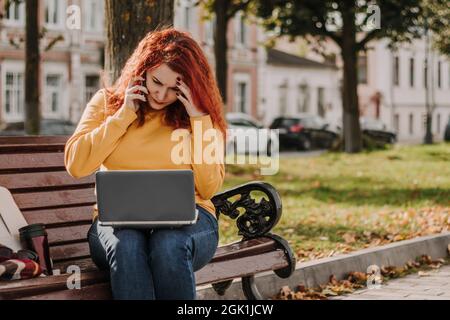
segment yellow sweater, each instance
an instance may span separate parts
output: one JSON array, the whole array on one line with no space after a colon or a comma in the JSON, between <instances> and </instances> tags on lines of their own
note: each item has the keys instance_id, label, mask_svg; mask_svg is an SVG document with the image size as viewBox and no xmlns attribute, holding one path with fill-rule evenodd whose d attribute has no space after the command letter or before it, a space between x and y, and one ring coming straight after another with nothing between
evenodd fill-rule
<instances>
[{"instance_id":1,"label":"yellow sweater","mask_svg":"<svg viewBox=\"0 0 450 320\"><path fill-rule=\"evenodd\" d=\"M193 151L190 156L191 164L176 164L171 159L172 148L181 142L171 141L171 134L174 128L163 124L161 120L165 110L152 111L146 118L145 124L138 129L137 124L137 114L129 108L123 106L113 115L105 118L105 109L106 97L103 90L99 90L92 98L87 105L76 129L65 145L65 166L68 172L72 177L79 178L90 175L97 170L134 170L171 169L193 169L195 185L195 202L215 216L215 207L210 199L219 191L223 183L225 172L223 161L211 164L194 162ZM202 132L214 127L210 115L190 117L191 128L190 133L193 138L199 126L194 126L194 121L200 121ZM97 203L94 205L93 220L98 214ZM209 144L204 142L201 148L205 149ZM191 139L191 151L194 143Z\"/></svg>"}]
</instances>

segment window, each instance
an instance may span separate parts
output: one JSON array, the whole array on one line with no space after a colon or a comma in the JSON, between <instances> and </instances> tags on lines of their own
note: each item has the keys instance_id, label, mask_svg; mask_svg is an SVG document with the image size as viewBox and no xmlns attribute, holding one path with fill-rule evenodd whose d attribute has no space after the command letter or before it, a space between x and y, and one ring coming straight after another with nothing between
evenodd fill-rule
<instances>
[{"instance_id":1,"label":"window","mask_svg":"<svg viewBox=\"0 0 450 320\"><path fill-rule=\"evenodd\" d=\"M437 84L438 88L441 88L442 80L441 63L441 61L438 61L437 68Z\"/></svg>"},{"instance_id":2,"label":"window","mask_svg":"<svg viewBox=\"0 0 450 320\"><path fill-rule=\"evenodd\" d=\"M99 87L99 76L97 75L86 75L85 78L85 104L87 104L95 93L98 91Z\"/></svg>"},{"instance_id":3,"label":"window","mask_svg":"<svg viewBox=\"0 0 450 320\"><path fill-rule=\"evenodd\" d=\"M85 11L84 24L86 31L102 31L103 25L103 0L84 0L84 13Z\"/></svg>"},{"instance_id":4,"label":"window","mask_svg":"<svg viewBox=\"0 0 450 320\"><path fill-rule=\"evenodd\" d=\"M394 119L394 128L396 133L400 132L399 131L400 125L400 116L399 114L395 114Z\"/></svg>"},{"instance_id":5,"label":"window","mask_svg":"<svg viewBox=\"0 0 450 320\"><path fill-rule=\"evenodd\" d=\"M249 73L238 73L233 73L233 94L234 96L232 108L235 112L241 112L245 113L250 114L251 99L250 92L250 87L251 79Z\"/></svg>"},{"instance_id":6,"label":"window","mask_svg":"<svg viewBox=\"0 0 450 320\"><path fill-rule=\"evenodd\" d=\"M241 11L235 16L235 43L239 46L245 46L247 42L247 34L248 32L244 17Z\"/></svg>"},{"instance_id":7,"label":"window","mask_svg":"<svg viewBox=\"0 0 450 320\"><path fill-rule=\"evenodd\" d=\"M397 56L395 57L394 58L393 75L393 81L394 85L399 86L400 81L399 80L400 67L399 62L400 64L399 57Z\"/></svg>"},{"instance_id":8,"label":"window","mask_svg":"<svg viewBox=\"0 0 450 320\"><path fill-rule=\"evenodd\" d=\"M409 116L409 133L411 136L414 132L413 127L413 123L414 117L412 113L410 113Z\"/></svg>"},{"instance_id":9,"label":"window","mask_svg":"<svg viewBox=\"0 0 450 320\"><path fill-rule=\"evenodd\" d=\"M438 112L436 122L436 130L437 134L440 134L441 132L441 116Z\"/></svg>"},{"instance_id":10,"label":"window","mask_svg":"<svg viewBox=\"0 0 450 320\"><path fill-rule=\"evenodd\" d=\"M282 115L282 116L287 114L287 99L288 85L286 80L285 82L279 85L279 105L280 115Z\"/></svg>"},{"instance_id":11,"label":"window","mask_svg":"<svg viewBox=\"0 0 450 320\"><path fill-rule=\"evenodd\" d=\"M424 132L426 131L427 123L427 115L426 113L422 113L422 131Z\"/></svg>"},{"instance_id":12,"label":"window","mask_svg":"<svg viewBox=\"0 0 450 320\"><path fill-rule=\"evenodd\" d=\"M326 116L325 115L324 98L324 88L319 87L318 89L317 87L317 94L318 94L317 98L318 110L318 114L322 117Z\"/></svg>"},{"instance_id":13,"label":"window","mask_svg":"<svg viewBox=\"0 0 450 320\"><path fill-rule=\"evenodd\" d=\"M414 74L415 62L414 58L410 58L409 63L409 72L410 70L409 75L409 81L410 87L414 87Z\"/></svg>"},{"instance_id":14,"label":"window","mask_svg":"<svg viewBox=\"0 0 450 320\"><path fill-rule=\"evenodd\" d=\"M424 63L424 68L423 75L424 87L427 88L428 86L428 72L427 61L425 58Z\"/></svg>"},{"instance_id":15,"label":"window","mask_svg":"<svg viewBox=\"0 0 450 320\"><path fill-rule=\"evenodd\" d=\"M305 83L303 83L299 85L297 108L297 111L301 113L307 113L309 110L309 98L310 98L308 85Z\"/></svg>"},{"instance_id":16,"label":"window","mask_svg":"<svg viewBox=\"0 0 450 320\"><path fill-rule=\"evenodd\" d=\"M45 15L45 21L47 25L55 27L59 27L63 25L63 16L64 10L63 5L64 1L58 0L46 0Z\"/></svg>"},{"instance_id":17,"label":"window","mask_svg":"<svg viewBox=\"0 0 450 320\"><path fill-rule=\"evenodd\" d=\"M59 112L60 107L61 103L61 75L55 74L48 74L46 77L46 103L44 107L44 115L47 117L51 117Z\"/></svg>"},{"instance_id":18,"label":"window","mask_svg":"<svg viewBox=\"0 0 450 320\"><path fill-rule=\"evenodd\" d=\"M367 57L364 53L363 55L358 56L358 83L361 84L367 84Z\"/></svg>"},{"instance_id":19,"label":"window","mask_svg":"<svg viewBox=\"0 0 450 320\"><path fill-rule=\"evenodd\" d=\"M246 113L246 97L247 83L243 82L239 82L238 85L238 89L237 98L238 96L237 103L237 111L240 112Z\"/></svg>"},{"instance_id":20,"label":"window","mask_svg":"<svg viewBox=\"0 0 450 320\"><path fill-rule=\"evenodd\" d=\"M10 2L10 4L8 10L6 10L5 14L6 20L6 24L13 25L23 25L25 20L25 4L23 1L22 3Z\"/></svg>"},{"instance_id":21,"label":"window","mask_svg":"<svg viewBox=\"0 0 450 320\"><path fill-rule=\"evenodd\" d=\"M10 121L23 121L24 117L24 89L23 73L19 72L6 72L5 77L4 95L3 104L5 120Z\"/></svg>"}]
</instances>

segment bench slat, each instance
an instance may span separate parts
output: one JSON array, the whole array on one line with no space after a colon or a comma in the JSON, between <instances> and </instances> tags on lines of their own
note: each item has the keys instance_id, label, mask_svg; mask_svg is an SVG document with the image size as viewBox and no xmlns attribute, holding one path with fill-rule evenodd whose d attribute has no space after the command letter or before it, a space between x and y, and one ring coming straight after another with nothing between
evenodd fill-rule
<instances>
[{"instance_id":1,"label":"bench slat","mask_svg":"<svg viewBox=\"0 0 450 320\"><path fill-rule=\"evenodd\" d=\"M215 282L229 280L271 270L282 268L288 265L286 258L282 250L268 252L255 256L251 256L214 263L210 263L195 273L196 281L196 285L202 285ZM0 298L6 299L26 297L40 295L41 300L44 296L44 293L52 292L49 296L58 296L62 294L68 298L73 290L66 290L67 286L67 278L72 274L64 274L62 275L47 277L42 277L14 282L9 283L0 289ZM91 284L102 283L108 282L109 277L108 272L102 271L81 272L81 287ZM63 293L54 291L64 290L69 292ZM248 265L252 266L250 271ZM103 288L109 291L108 287ZM108 291L103 294L107 295Z\"/></svg>"},{"instance_id":2,"label":"bench slat","mask_svg":"<svg viewBox=\"0 0 450 320\"><path fill-rule=\"evenodd\" d=\"M82 225L78 225L65 227L53 228L47 228L49 246L54 246L61 242L68 241L78 241L80 240L87 241L87 232L91 224L86 224Z\"/></svg>"},{"instance_id":3,"label":"bench slat","mask_svg":"<svg viewBox=\"0 0 450 320\"><path fill-rule=\"evenodd\" d=\"M69 290L65 290L53 292L46 294L37 295L28 297L21 298L17 300L111 300L112 296L111 287L109 282L102 283L81 287L80 289Z\"/></svg>"},{"instance_id":4,"label":"bench slat","mask_svg":"<svg viewBox=\"0 0 450 320\"><path fill-rule=\"evenodd\" d=\"M18 206L21 210L34 208L34 209L57 206L80 205L93 205L97 200L92 188L85 188L83 189L64 190L54 191L48 191L24 193L13 193L13 197Z\"/></svg>"},{"instance_id":5,"label":"bench slat","mask_svg":"<svg viewBox=\"0 0 450 320\"><path fill-rule=\"evenodd\" d=\"M10 170L25 171L24 169L31 169L55 167L64 167L64 152L59 152L57 153L39 153L7 154L0 154L0 169L4 170L6 169Z\"/></svg>"},{"instance_id":6,"label":"bench slat","mask_svg":"<svg viewBox=\"0 0 450 320\"><path fill-rule=\"evenodd\" d=\"M284 253L282 250L278 250L255 255L257 256L244 257L237 259L233 259L217 262L210 262L200 270L196 272L196 283L199 285L221 281L229 280L271 270L284 268L284 267L288 266L288 262Z\"/></svg>"},{"instance_id":7,"label":"bench slat","mask_svg":"<svg viewBox=\"0 0 450 320\"><path fill-rule=\"evenodd\" d=\"M45 144L52 143L61 144L65 144L70 137L70 135L60 135L56 136L4 136L0 137L0 145L9 144L17 144L21 145L28 144Z\"/></svg>"},{"instance_id":8,"label":"bench slat","mask_svg":"<svg viewBox=\"0 0 450 320\"><path fill-rule=\"evenodd\" d=\"M65 171L57 171L55 172L43 172L21 173L0 174L0 186L6 187L13 193L15 189L23 188L52 187L70 186L71 187L83 184L95 183L95 175L92 175L78 179L73 178Z\"/></svg>"},{"instance_id":9,"label":"bench slat","mask_svg":"<svg viewBox=\"0 0 450 320\"><path fill-rule=\"evenodd\" d=\"M63 289L67 289L67 278L72 274L61 274L63 275L46 276L23 280L17 281L9 281L0 287L0 299L13 299L55 291ZM85 273L81 273L80 278L81 282L81 286L107 281L110 277L107 273L100 271L92 271Z\"/></svg>"},{"instance_id":10,"label":"bench slat","mask_svg":"<svg viewBox=\"0 0 450 320\"><path fill-rule=\"evenodd\" d=\"M48 209L25 211L23 211L23 215L26 220L29 224L40 223L44 223L45 225L54 224L59 224L82 221L92 221L93 215L93 210L94 210L92 205L86 205L88 206L70 207L66 208Z\"/></svg>"},{"instance_id":11,"label":"bench slat","mask_svg":"<svg viewBox=\"0 0 450 320\"><path fill-rule=\"evenodd\" d=\"M74 262L70 264L76 264L76 260L90 256L89 246L87 240L86 242L71 244L55 246L50 247L50 255L54 263L57 263L61 261L65 261L68 260Z\"/></svg>"}]
</instances>

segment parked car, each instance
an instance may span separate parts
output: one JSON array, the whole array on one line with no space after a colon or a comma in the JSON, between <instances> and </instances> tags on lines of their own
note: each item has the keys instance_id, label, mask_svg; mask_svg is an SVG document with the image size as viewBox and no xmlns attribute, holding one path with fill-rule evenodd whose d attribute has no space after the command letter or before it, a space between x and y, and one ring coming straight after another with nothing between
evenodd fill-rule
<instances>
[{"instance_id":1,"label":"parked car","mask_svg":"<svg viewBox=\"0 0 450 320\"><path fill-rule=\"evenodd\" d=\"M40 131L39 135L72 135L76 128L76 124L72 124L69 120L53 119L41 119L40 124ZM8 123L4 128L0 129L0 136L21 136L25 135L24 124L23 122L18 122L16 123Z\"/></svg>"},{"instance_id":2,"label":"parked car","mask_svg":"<svg viewBox=\"0 0 450 320\"><path fill-rule=\"evenodd\" d=\"M444 140L446 141L450 141L450 115L446 126L446 127L444 135Z\"/></svg>"},{"instance_id":3,"label":"parked car","mask_svg":"<svg viewBox=\"0 0 450 320\"><path fill-rule=\"evenodd\" d=\"M339 140L339 133L331 129L330 125L326 120L319 116L305 113L301 113L294 116L285 116L275 118L270 126L271 129L279 129L280 148L294 148L298 150L309 150L315 148L322 148L329 149Z\"/></svg>"},{"instance_id":4,"label":"parked car","mask_svg":"<svg viewBox=\"0 0 450 320\"><path fill-rule=\"evenodd\" d=\"M274 148L278 148L278 139L276 135L272 134L268 136L259 134L259 129L263 129L264 127L261 123L246 113L235 112L233 113L226 113L226 119L228 124L228 128L232 130L242 129L251 134L247 134L248 141L242 139L230 139L227 141L226 152L228 155L233 149L235 154L258 154L271 156L274 152ZM238 143L241 141L245 141L245 143ZM260 142L261 147L260 148L258 142ZM259 141L260 138L265 140Z\"/></svg>"},{"instance_id":5,"label":"parked car","mask_svg":"<svg viewBox=\"0 0 450 320\"><path fill-rule=\"evenodd\" d=\"M386 125L381 121L376 119L372 119L361 117L360 120L361 128L363 135L364 135L376 141L376 142L380 142L390 144L394 144L397 140L397 133L387 130Z\"/></svg>"}]
</instances>

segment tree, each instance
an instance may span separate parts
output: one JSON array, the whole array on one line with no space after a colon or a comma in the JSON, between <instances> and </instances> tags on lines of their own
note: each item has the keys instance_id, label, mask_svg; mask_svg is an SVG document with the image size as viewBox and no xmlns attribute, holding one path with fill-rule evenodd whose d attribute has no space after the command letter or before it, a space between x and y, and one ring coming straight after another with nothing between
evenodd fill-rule
<instances>
[{"instance_id":1,"label":"tree","mask_svg":"<svg viewBox=\"0 0 450 320\"><path fill-rule=\"evenodd\" d=\"M25 69L25 121L24 125L26 133L35 135L40 133L40 105L39 101L40 95L40 88L39 81L41 72L40 67L39 33L38 10L40 0L26 0L26 31L25 42L26 46L25 53L26 58Z\"/></svg>"},{"instance_id":2,"label":"tree","mask_svg":"<svg viewBox=\"0 0 450 320\"><path fill-rule=\"evenodd\" d=\"M6 0L4 4L4 9L6 13L12 5L19 5L25 3L26 7L25 10L26 14L25 21L25 39L21 38L17 43L14 36L9 38L9 43L17 49L21 49L21 43L25 41L25 117L24 126L26 134L35 135L39 134L40 130L40 120L41 116L40 109L40 101L41 91L40 86L41 64L41 57L39 45L41 39L45 37L47 31L44 27L40 28L39 20L39 8L42 2L39 0L31 0L27 1L21 0ZM54 45L59 41L64 40L63 36L60 35L51 40L44 50L45 52L51 50Z\"/></svg>"},{"instance_id":3,"label":"tree","mask_svg":"<svg viewBox=\"0 0 450 320\"><path fill-rule=\"evenodd\" d=\"M215 15L216 19L214 31L214 52L216 64L215 65L215 70L218 86L224 103L227 104L227 75L228 67L227 54L228 50L227 29L229 21L235 16L237 12L241 11L245 12L253 0L245 0L241 1L231 0L199 0L195 5L201 4L206 11L208 15L204 18L211 19L211 15Z\"/></svg>"},{"instance_id":4,"label":"tree","mask_svg":"<svg viewBox=\"0 0 450 320\"><path fill-rule=\"evenodd\" d=\"M166 27L172 26L174 17L174 0L168 0L134 1L110 0L105 0L105 25L107 37L105 48L105 70L109 78L110 84L114 83L120 75L120 73L127 60L142 38L150 31Z\"/></svg>"},{"instance_id":5,"label":"tree","mask_svg":"<svg viewBox=\"0 0 450 320\"><path fill-rule=\"evenodd\" d=\"M445 55L450 56L450 29L448 25L450 18L450 7L446 1L441 1L429 0L425 2L427 15L426 16L429 20L427 23L433 33L433 42L434 48L438 50Z\"/></svg>"},{"instance_id":6,"label":"tree","mask_svg":"<svg viewBox=\"0 0 450 320\"><path fill-rule=\"evenodd\" d=\"M350 0L328 1L302 0L256 0L255 14L263 19L263 26L268 30L274 31L275 36L305 37L319 43L326 39L330 39L339 46L343 64L343 122L345 151L353 154L362 150L362 138L359 120L359 107L357 91L357 57L360 52L367 49L367 44L373 40L383 38L391 38L391 45L401 41L409 41L421 35L423 8L423 0Z\"/></svg>"}]
</instances>

